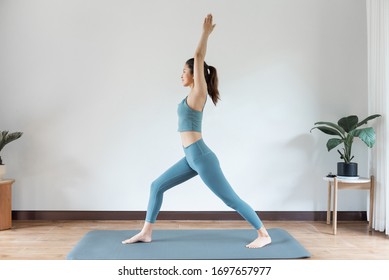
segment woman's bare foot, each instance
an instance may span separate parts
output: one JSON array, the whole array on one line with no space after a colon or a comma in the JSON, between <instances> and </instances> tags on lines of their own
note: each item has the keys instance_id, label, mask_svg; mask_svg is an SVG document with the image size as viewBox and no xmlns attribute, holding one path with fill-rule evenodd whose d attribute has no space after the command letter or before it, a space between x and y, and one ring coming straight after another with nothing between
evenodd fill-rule
<instances>
[{"instance_id":1,"label":"woman's bare foot","mask_svg":"<svg viewBox=\"0 0 389 280\"><path fill-rule=\"evenodd\" d=\"M259 237L254 240L254 241L247 245L245 246L248 248L260 248L265 246L271 243L271 239L270 236L266 236L268 237Z\"/></svg>"},{"instance_id":2,"label":"woman's bare foot","mask_svg":"<svg viewBox=\"0 0 389 280\"><path fill-rule=\"evenodd\" d=\"M268 233L266 229L263 226L262 228L258 230L258 237L252 242L249 244L245 246L248 248L260 248L265 246L271 243L271 238Z\"/></svg>"},{"instance_id":3,"label":"woman's bare foot","mask_svg":"<svg viewBox=\"0 0 389 280\"><path fill-rule=\"evenodd\" d=\"M130 244L139 242L143 242L147 243L152 241L152 224L148 222L145 222L142 231L130 238L123 241L122 240L122 244Z\"/></svg>"},{"instance_id":4,"label":"woman's bare foot","mask_svg":"<svg viewBox=\"0 0 389 280\"><path fill-rule=\"evenodd\" d=\"M139 242L143 242L147 243L152 241L151 235L143 234L145 233L141 232L132 237L123 241L122 240L122 244L130 244Z\"/></svg>"}]
</instances>

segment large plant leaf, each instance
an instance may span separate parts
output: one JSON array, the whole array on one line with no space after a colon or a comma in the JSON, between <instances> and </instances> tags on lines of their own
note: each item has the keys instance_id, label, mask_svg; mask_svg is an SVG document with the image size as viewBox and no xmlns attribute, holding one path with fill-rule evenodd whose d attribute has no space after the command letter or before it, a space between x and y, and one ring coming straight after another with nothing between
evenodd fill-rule
<instances>
[{"instance_id":1,"label":"large plant leaf","mask_svg":"<svg viewBox=\"0 0 389 280\"><path fill-rule=\"evenodd\" d=\"M375 115L372 115L366 118L365 119L358 123L356 127L358 127L362 125L367 124L367 122L374 119L378 117L381 117L381 115L377 114L373 114Z\"/></svg>"},{"instance_id":2,"label":"large plant leaf","mask_svg":"<svg viewBox=\"0 0 389 280\"><path fill-rule=\"evenodd\" d=\"M310 130L312 131L314 129L318 129L324 133L327 134L332 135L336 135L341 136L339 132L339 131L336 130L332 128L325 126L317 126L319 127L315 127Z\"/></svg>"},{"instance_id":3,"label":"large plant leaf","mask_svg":"<svg viewBox=\"0 0 389 280\"><path fill-rule=\"evenodd\" d=\"M333 138L329 139L327 143L327 148L329 152L331 150L340 144L344 142L344 140L342 139L336 138Z\"/></svg>"},{"instance_id":4,"label":"large plant leaf","mask_svg":"<svg viewBox=\"0 0 389 280\"><path fill-rule=\"evenodd\" d=\"M352 115L350 116L341 118L338 122L338 125L342 127L347 133L356 128L356 127L358 123L358 118L356 115Z\"/></svg>"},{"instance_id":5,"label":"large plant leaf","mask_svg":"<svg viewBox=\"0 0 389 280\"><path fill-rule=\"evenodd\" d=\"M5 141L7 140L5 140L7 136L8 132L9 131L1 131L0 136L0 152L2 149L6 144Z\"/></svg>"},{"instance_id":6,"label":"large plant leaf","mask_svg":"<svg viewBox=\"0 0 389 280\"><path fill-rule=\"evenodd\" d=\"M374 128L371 127L367 127L369 128L357 129L353 132L355 136L360 138L368 147L372 148L375 143L375 138L376 140Z\"/></svg>"},{"instance_id":7,"label":"large plant leaf","mask_svg":"<svg viewBox=\"0 0 389 280\"><path fill-rule=\"evenodd\" d=\"M323 125L331 127L337 130L344 136L345 132L343 128L337 124L330 122L316 122L315 125Z\"/></svg>"},{"instance_id":8,"label":"large plant leaf","mask_svg":"<svg viewBox=\"0 0 389 280\"><path fill-rule=\"evenodd\" d=\"M336 135L342 137L344 136L337 130L333 128L326 126L318 126L313 128L312 127L311 131L314 129L318 129L324 133L327 134L332 135Z\"/></svg>"},{"instance_id":9,"label":"large plant leaf","mask_svg":"<svg viewBox=\"0 0 389 280\"><path fill-rule=\"evenodd\" d=\"M3 141L4 136L3 135L4 131L3 130L0 134L0 146Z\"/></svg>"},{"instance_id":10,"label":"large plant leaf","mask_svg":"<svg viewBox=\"0 0 389 280\"><path fill-rule=\"evenodd\" d=\"M2 134L0 141L0 152L4 147L4 146L13 141L21 137L23 133L21 132L8 133L8 131L2 131L1 136Z\"/></svg>"}]
</instances>

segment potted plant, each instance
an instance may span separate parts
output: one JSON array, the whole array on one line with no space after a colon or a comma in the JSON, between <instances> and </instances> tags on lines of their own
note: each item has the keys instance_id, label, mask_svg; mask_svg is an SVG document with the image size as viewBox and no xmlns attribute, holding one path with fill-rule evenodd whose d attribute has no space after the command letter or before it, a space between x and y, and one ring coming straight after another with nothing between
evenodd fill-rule
<instances>
[{"instance_id":1,"label":"potted plant","mask_svg":"<svg viewBox=\"0 0 389 280\"><path fill-rule=\"evenodd\" d=\"M316 122L311 130L318 129L324 133L332 136L336 136L336 138L330 138L326 145L329 152L331 150L343 143L342 151L337 150L343 162L337 162L337 176L354 177L358 177L358 167L357 163L351 161L354 157L352 154L352 146L354 138L357 137L365 143L371 149L375 143L375 130L371 127L359 128L363 125L367 124L367 122L381 116L378 114L374 114L359 122L358 117L355 115L341 118L337 123L327 122Z\"/></svg>"},{"instance_id":2,"label":"potted plant","mask_svg":"<svg viewBox=\"0 0 389 280\"><path fill-rule=\"evenodd\" d=\"M7 131L1 131L0 134L0 151L9 143L21 137L22 136L22 132L16 132L10 133ZM4 164L3 164L1 156L0 157L0 180L2 180L5 174L6 169Z\"/></svg>"}]
</instances>

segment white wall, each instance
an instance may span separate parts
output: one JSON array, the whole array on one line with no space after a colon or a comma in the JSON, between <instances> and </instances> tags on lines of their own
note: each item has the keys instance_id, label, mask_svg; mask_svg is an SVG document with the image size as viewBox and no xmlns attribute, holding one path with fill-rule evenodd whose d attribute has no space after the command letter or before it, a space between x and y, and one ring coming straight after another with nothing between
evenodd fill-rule
<instances>
[{"instance_id":1,"label":"white wall","mask_svg":"<svg viewBox=\"0 0 389 280\"><path fill-rule=\"evenodd\" d=\"M367 113L367 73L365 0L246 0L242 1L142 0L69 0L0 0L0 130L24 131L23 137L5 148L2 155L8 167L8 176L16 179L13 197L13 209L21 210L146 210L149 185L160 174L183 156L177 127L176 106L188 92L179 82L184 61L191 57L199 39L203 17L212 11L217 26L209 41L207 62L219 68L221 101L216 108L209 101L206 107L203 127L205 140L218 156L227 177L239 195L258 211L318 211L326 209L326 186L322 178L329 171L336 172L337 151L327 152L325 146L328 137L318 131L309 132L315 121L335 121L344 115L357 114L364 118ZM229 210L196 178L167 193L162 210ZM366 210L366 192L349 191L341 195L340 210ZM358 141L355 146L356 159L360 165L360 175L367 176L367 149Z\"/></svg>"}]
</instances>

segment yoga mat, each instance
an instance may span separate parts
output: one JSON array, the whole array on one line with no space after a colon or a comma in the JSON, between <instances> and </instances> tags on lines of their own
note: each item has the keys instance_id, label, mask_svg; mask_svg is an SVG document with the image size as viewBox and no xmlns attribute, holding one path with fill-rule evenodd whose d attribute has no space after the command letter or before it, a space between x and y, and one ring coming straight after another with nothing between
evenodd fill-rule
<instances>
[{"instance_id":1,"label":"yoga mat","mask_svg":"<svg viewBox=\"0 0 389 280\"><path fill-rule=\"evenodd\" d=\"M214 259L222 260L235 259L286 259L305 258L310 257L310 253L295 239L285 230L278 228L267 229L272 239L272 243L262 248L256 249L249 249L244 246L256 238L256 231L244 229L231 230L153 230L153 241L149 243L122 244L121 241L127 239L140 231L136 230L97 230L89 232L84 236L68 255L66 259L73 260L187 260L191 259L195 260Z\"/></svg>"}]
</instances>

